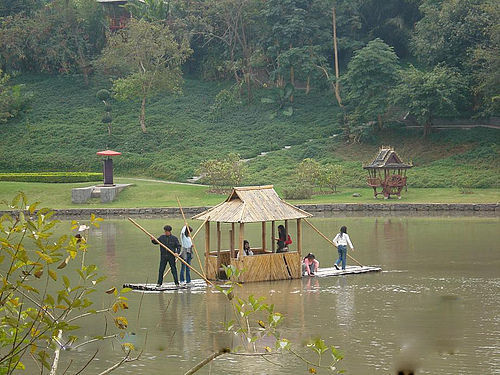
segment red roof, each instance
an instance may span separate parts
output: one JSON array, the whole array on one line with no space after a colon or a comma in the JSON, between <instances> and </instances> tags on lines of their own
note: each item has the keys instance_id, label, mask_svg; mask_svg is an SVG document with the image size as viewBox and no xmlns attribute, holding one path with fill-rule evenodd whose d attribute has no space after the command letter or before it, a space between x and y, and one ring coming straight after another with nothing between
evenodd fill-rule
<instances>
[{"instance_id":1,"label":"red roof","mask_svg":"<svg viewBox=\"0 0 500 375\"><path fill-rule=\"evenodd\" d=\"M114 151L110 150L104 150L106 151L101 151L97 152L97 155L106 156L114 156L121 155L121 152Z\"/></svg>"}]
</instances>

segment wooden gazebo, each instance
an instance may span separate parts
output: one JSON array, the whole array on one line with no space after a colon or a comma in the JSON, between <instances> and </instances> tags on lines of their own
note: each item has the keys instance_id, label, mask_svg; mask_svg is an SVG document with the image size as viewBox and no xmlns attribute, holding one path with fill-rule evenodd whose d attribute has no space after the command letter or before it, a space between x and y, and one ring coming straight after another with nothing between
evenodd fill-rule
<instances>
[{"instance_id":1,"label":"wooden gazebo","mask_svg":"<svg viewBox=\"0 0 500 375\"><path fill-rule=\"evenodd\" d=\"M227 199L218 205L192 218L204 221L205 237L205 274L210 281L224 278L223 265L232 265L243 271L238 282L248 282L292 279L301 278L302 230L302 219L312 216L312 215L282 200L271 186L235 187ZM296 237L292 246L295 250L290 249L283 253L275 253L276 221L282 221L288 234L289 220L296 220ZM245 238L245 227L246 223L261 223L261 246L251 248L254 255L246 257L242 251ZM222 224L229 224L229 240L228 247L224 249L221 240L221 230ZM211 249L210 227L212 222L216 222L216 247ZM266 232L267 222L271 222L271 233L269 237L270 243L267 242L268 236ZM236 226L238 226L238 241L235 240L236 232Z\"/></svg>"},{"instance_id":2,"label":"wooden gazebo","mask_svg":"<svg viewBox=\"0 0 500 375\"><path fill-rule=\"evenodd\" d=\"M379 151L376 157L370 164L363 167L369 174L367 181L368 185L373 188L375 198L380 194L382 194L386 200L392 195L396 195L400 200L402 189L407 186L407 180L406 171L414 166L411 164L404 163L394 149L389 146L382 146ZM381 188L381 191L377 191L377 188Z\"/></svg>"},{"instance_id":3,"label":"wooden gazebo","mask_svg":"<svg viewBox=\"0 0 500 375\"><path fill-rule=\"evenodd\" d=\"M124 7L128 2L128 0L97 0L97 2L102 4L109 21L109 27L110 31L116 31L125 28L131 16L130 12Z\"/></svg>"}]
</instances>

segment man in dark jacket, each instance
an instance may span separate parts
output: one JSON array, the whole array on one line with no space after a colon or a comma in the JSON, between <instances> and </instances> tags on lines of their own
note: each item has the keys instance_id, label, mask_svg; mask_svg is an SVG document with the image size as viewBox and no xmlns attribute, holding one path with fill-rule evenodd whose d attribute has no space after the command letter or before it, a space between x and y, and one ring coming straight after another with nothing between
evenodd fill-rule
<instances>
[{"instance_id":1,"label":"man in dark jacket","mask_svg":"<svg viewBox=\"0 0 500 375\"><path fill-rule=\"evenodd\" d=\"M161 286L163 282L163 276L166 266L167 262L169 263L176 286L179 286L178 278L174 255L173 255L160 245L160 262L157 286ZM165 225L164 228L165 233L156 239L152 236L151 239L152 243L156 245L161 243L177 254L180 252L181 246L176 236L171 234L172 228L170 225Z\"/></svg>"}]
</instances>

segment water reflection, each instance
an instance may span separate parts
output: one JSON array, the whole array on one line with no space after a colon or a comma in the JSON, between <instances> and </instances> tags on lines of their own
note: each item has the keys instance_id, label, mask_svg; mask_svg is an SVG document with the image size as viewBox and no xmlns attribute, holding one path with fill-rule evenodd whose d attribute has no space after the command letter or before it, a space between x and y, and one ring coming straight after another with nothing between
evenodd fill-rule
<instances>
[{"instance_id":1,"label":"water reflection","mask_svg":"<svg viewBox=\"0 0 500 375\"><path fill-rule=\"evenodd\" d=\"M356 250L352 255L365 264L382 265L384 273L326 278L309 277L301 280L248 284L239 289L238 293L246 299L250 295L263 296L286 316L283 331L287 338L299 345L309 338L319 336L341 348L345 356L342 366L351 374L391 374L414 371L420 374L493 374L500 365L498 309L500 305L500 297L497 292L500 285L498 244L500 240L499 218L394 217L315 218L313 224L332 238L341 225L348 225ZM238 344L232 335L225 333L220 322L228 318L230 306L221 294L184 290L168 294L147 294L131 293L129 320L132 326L142 301L141 317L137 327L139 346L143 339L140 327L148 330L147 356L143 359L144 367L138 367L131 373L153 375L167 373L182 373L218 348ZM153 280L157 271L157 250L126 221L104 221L100 230L92 232L90 256L118 283ZM304 373L304 365L290 358L278 359L286 368L274 367L257 359L244 359L228 356L210 364L213 374L259 374L263 372L277 374ZM304 231L304 251L313 251L324 267L332 265L337 255L335 250L313 232ZM251 242L259 242L260 228L249 226L247 236ZM142 220L140 224L153 230L163 225L164 220ZM196 239L197 249L203 249L203 235ZM174 228L181 227L181 220L168 220ZM111 351L105 354L111 358L117 353ZM210 373L208 366L201 374Z\"/></svg>"}]
</instances>

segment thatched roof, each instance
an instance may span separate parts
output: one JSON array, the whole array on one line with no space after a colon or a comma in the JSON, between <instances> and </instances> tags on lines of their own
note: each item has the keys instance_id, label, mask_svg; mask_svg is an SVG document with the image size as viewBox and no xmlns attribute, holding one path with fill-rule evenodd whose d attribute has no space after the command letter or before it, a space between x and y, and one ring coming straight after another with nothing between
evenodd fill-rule
<instances>
[{"instance_id":1,"label":"thatched roof","mask_svg":"<svg viewBox=\"0 0 500 375\"><path fill-rule=\"evenodd\" d=\"M404 163L397 153L389 146L382 146L379 151L376 157L370 164L363 167L365 169L379 169L377 168L386 169L406 169L411 168L414 166L411 164Z\"/></svg>"},{"instance_id":2,"label":"thatched roof","mask_svg":"<svg viewBox=\"0 0 500 375\"><path fill-rule=\"evenodd\" d=\"M312 215L280 199L280 198L271 185L267 186L234 187L227 200L208 210L193 217L193 219L204 220L210 217L209 221L231 223L245 223L269 221L286 220L311 217Z\"/></svg>"}]
</instances>

